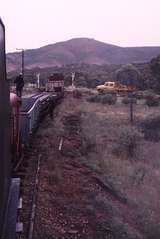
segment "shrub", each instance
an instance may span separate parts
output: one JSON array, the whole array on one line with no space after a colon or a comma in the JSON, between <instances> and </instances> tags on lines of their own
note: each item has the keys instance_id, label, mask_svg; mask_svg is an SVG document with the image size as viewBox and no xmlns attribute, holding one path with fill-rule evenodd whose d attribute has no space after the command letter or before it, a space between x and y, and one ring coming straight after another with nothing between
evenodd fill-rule
<instances>
[{"instance_id":1,"label":"shrub","mask_svg":"<svg viewBox=\"0 0 160 239\"><path fill-rule=\"evenodd\" d=\"M140 100L144 98L143 92L141 91L137 91L135 97L136 95L136 99Z\"/></svg>"},{"instance_id":2,"label":"shrub","mask_svg":"<svg viewBox=\"0 0 160 239\"><path fill-rule=\"evenodd\" d=\"M144 121L143 119L143 122L141 122L140 126L142 130L142 131L144 134L144 136L146 140L155 141L155 142L160 140L160 116L151 116L147 117Z\"/></svg>"},{"instance_id":3,"label":"shrub","mask_svg":"<svg viewBox=\"0 0 160 239\"><path fill-rule=\"evenodd\" d=\"M159 104L159 100L154 94L150 94L146 96L146 105L150 106L148 107L158 106Z\"/></svg>"},{"instance_id":4,"label":"shrub","mask_svg":"<svg viewBox=\"0 0 160 239\"><path fill-rule=\"evenodd\" d=\"M101 100L101 95L93 95L95 96L88 97L87 100L88 102L99 103Z\"/></svg>"},{"instance_id":5,"label":"shrub","mask_svg":"<svg viewBox=\"0 0 160 239\"><path fill-rule=\"evenodd\" d=\"M137 102L136 98L131 98L126 96L126 97L123 98L122 101L123 104L130 104L131 103L131 99L134 104L138 103Z\"/></svg>"},{"instance_id":6,"label":"shrub","mask_svg":"<svg viewBox=\"0 0 160 239\"><path fill-rule=\"evenodd\" d=\"M117 98L116 94L104 94L103 96L102 94L101 103L103 104L107 104L112 105L116 103L117 99Z\"/></svg>"},{"instance_id":7,"label":"shrub","mask_svg":"<svg viewBox=\"0 0 160 239\"><path fill-rule=\"evenodd\" d=\"M136 91L136 98L142 100L140 99L145 99L149 96L147 95L154 94L153 90L145 90L143 91Z\"/></svg>"},{"instance_id":8,"label":"shrub","mask_svg":"<svg viewBox=\"0 0 160 239\"><path fill-rule=\"evenodd\" d=\"M75 89L73 92L73 97L76 98L80 98L82 95L83 94L79 91L81 90Z\"/></svg>"},{"instance_id":9,"label":"shrub","mask_svg":"<svg viewBox=\"0 0 160 239\"><path fill-rule=\"evenodd\" d=\"M128 126L124 126L119 129L118 134L115 145L113 150L113 154L114 153L119 156L126 156L130 158L133 158L131 157L135 156L136 151L139 145L140 140L142 137L142 135L136 128Z\"/></svg>"},{"instance_id":10,"label":"shrub","mask_svg":"<svg viewBox=\"0 0 160 239\"><path fill-rule=\"evenodd\" d=\"M117 96L114 94L97 94L97 95L89 97L87 100L87 101L97 103L108 104L112 105L110 104L115 104L117 100Z\"/></svg>"}]
</instances>

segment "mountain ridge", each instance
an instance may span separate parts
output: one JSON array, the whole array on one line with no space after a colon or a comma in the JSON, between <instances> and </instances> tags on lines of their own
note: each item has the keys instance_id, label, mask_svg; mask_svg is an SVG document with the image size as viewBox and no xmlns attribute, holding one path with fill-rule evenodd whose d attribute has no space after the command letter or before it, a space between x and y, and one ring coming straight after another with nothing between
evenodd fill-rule
<instances>
[{"instance_id":1,"label":"mountain ridge","mask_svg":"<svg viewBox=\"0 0 160 239\"><path fill-rule=\"evenodd\" d=\"M160 46L153 46L149 47L145 46L139 47L122 47L111 44L106 43L96 40L92 38L72 38L72 39L65 41L47 45L39 48L26 50L25 53L25 68L32 69L36 67L43 68L57 66L61 66L69 64L74 64L81 63L102 65L105 64L124 64L136 62L145 62L149 61L154 57L160 54ZM7 53L7 72L20 70L21 64L21 53L19 52Z\"/></svg>"}]
</instances>

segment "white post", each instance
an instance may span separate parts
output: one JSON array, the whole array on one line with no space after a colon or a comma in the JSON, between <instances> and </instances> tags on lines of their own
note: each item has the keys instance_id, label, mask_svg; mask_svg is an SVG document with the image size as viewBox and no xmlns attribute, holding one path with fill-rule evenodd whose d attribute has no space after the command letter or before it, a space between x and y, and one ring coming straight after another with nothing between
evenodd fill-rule
<instances>
[{"instance_id":1,"label":"white post","mask_svg":"<svg viewBox=\"0 0 160 239\"><path fill-rule=\"evenodd\" d=\"M39 90L40 86L40 73L37 73L37 87Z\"/></svg>"},{"instance_id":2,"label":"white post","mask_svg":"<svg viewBox=\"0 0 160 239\"><path fill-rule=\"evenodd\" d=\"M75 79L75 72L73 72L72 75L72 90L76 89L75 88L75 84L74 86L75 81L74 83Z\"/></svg>"}]
</instances>

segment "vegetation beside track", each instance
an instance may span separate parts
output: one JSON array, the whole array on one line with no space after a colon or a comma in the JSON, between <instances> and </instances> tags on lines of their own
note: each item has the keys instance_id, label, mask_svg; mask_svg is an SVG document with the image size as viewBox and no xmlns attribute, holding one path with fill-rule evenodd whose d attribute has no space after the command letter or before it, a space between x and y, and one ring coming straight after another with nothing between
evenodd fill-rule
<instances>
[{"instance_id":1,"label":"vegetation beside track","mask_svg":"<svg viewBox=\"0 0 160 239\"><path fill-rule=\"evenodd\" d=\"M158 226L160 215L159 206L159 170L160 166L159 155L159 139L153 142L152 138L146 138L145 133L151 125L156 121L148 119L159 117L159 106L155 107L148 107L145 103L145 99L138 99L136 105L134 105L134 122L131 126L129 122L129 106L122 103L123 97L118 97L117 102L113 105L95 103L86 101L92 92L88 92L83 91L81 97L73 97L71 92L66 94L63 102L54 110L54 119L46 118L36 135L33 147L33 156L30 156L30 162L37 152L42 155L35 225L34 236L35 239L49 238L63 238L68 239L76 238L97 239L112 238L119 239L123 238L127 239L138 238L159 239L160 231ZM59 153L59 143L63 137L62 149ZM132 146L134 151L129 151ZM156 132L159 132L159 125ZM151 122L149 125L145 122Z\"/></svg>"}]
</instances>

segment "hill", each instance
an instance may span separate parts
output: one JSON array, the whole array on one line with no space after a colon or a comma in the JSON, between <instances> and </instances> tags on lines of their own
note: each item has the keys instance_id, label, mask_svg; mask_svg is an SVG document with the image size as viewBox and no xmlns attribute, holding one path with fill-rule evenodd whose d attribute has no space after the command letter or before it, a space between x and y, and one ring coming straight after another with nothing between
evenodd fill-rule
<instances>
[{"instance_id":1,"label":"hill","mask_svg":"<svg viewBox=\"0 0 160 239\"><path fill-rule=\"evenodd\" d=\"M77 64L81 63L101 65L108 64L123 64L137 62L147 62L152 58L160 54L160 47L121 47L101 42L93 39L85 38L76 38L70 40L49 45L37 49L25 50L25 68L32 69L36 67L43 68L57 66L61 66L71 64ZM7 68L8 72L13 71L20 69L21 65L21 52L15 52L13 53L7 53Z\"/></svg>"}]
</instances>

